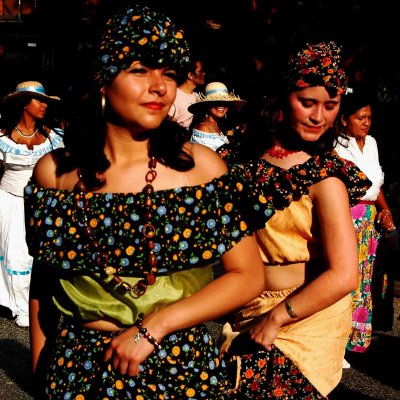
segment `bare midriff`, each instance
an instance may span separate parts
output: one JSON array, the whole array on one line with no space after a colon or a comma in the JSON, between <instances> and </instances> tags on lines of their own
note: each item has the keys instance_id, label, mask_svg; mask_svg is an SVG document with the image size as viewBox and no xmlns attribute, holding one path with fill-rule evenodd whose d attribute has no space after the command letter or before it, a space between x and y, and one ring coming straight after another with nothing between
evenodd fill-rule
<instances>
[{"instance_id":1,"label":"bare midriff","mask_svg":"<svg viewBox=\"0 0 400 400\"><path fill-rule=\"evenodd\" d=\"M306 263L288 263L290 264L270 265L265 265L266 283L266 291L278 291L292 287L297 286L304 284L306 277Z\"/></svg>"},{"instance_id":2,"label":"bare midriff","mask_svg":"<svg viewBox=\"0 0 400 400\"><path fill-rule=\"evenodd\" d=\"M103 331L121 331L126 329L126 327L123 327L117 323L107 320L95 320L97 321L93 321L82 323L82 326L86 328L91 329Z\"/></svg>"}]
</instances>

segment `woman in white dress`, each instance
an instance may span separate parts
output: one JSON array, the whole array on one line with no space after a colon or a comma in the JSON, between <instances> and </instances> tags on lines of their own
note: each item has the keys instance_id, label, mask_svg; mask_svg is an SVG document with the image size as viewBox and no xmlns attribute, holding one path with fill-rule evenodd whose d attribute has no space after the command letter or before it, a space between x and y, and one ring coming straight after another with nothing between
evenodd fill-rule
<instances>
[{"instance_id":1,"label":"woman in white dress","mask_svg":"<svg viewBox=\"0 0 400 400\"><path fill-rule=\"evenodd\" d=\"M47 96L42 84L35 81L28 81L18 84L15 91L5 96L1 102L0 137L0 162L4 171L0 183L0 305L9 309L16 324L21 327L29 327L28 305L29 289L32 264L32 258L28 252L25 237L24 201L23 196L24 189L32 173L33 168L38 160L45 154L54 149L63 146L63 131L58 128L51 128L43 123L49 103L61 100L57 96Z\"/></svg>"}]
</instances>

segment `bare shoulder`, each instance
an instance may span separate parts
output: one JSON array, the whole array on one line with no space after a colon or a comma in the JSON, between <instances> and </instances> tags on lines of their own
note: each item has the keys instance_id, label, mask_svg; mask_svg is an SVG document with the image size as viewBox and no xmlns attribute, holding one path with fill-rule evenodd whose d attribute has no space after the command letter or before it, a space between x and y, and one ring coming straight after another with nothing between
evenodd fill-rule
<instances>
[{"instance_id":1,"label":"bare shoulder","mask_svg":"<svg viewBox=\"0 0 400 400\"><path fill-rule=\"evenodd\" d=\"M203 132L211 133L215 133L215 132L208 123L202 122L201 122L194 128Z\"/></svg>"},{"instance_id":2,"label":"bare shoulder","mask_svg":"<svg viewBox=\"0 0 400 400\"><path fill-rule=\"evenodd\" d=\"M195 171L196 175L202 176L201 180L208 181L220 176L227 172L227 168L224 162L218 154L214 151L206 146L200 144L190 143L185 144L185 148L193 157L195 164L194 173Z\"/></svg>"},{"instance_id":3,"label":"bare shoulder","mask_svg":"<svg viewBox=\"0 0 400 400\"><path fill-rule=\"evenodd\" d=\"M54 158L51 152L50 152L39 159L34 168L32 177L37 184L45 188L56 187L57 178L56 173L57 166Z\"/></svg>"},{"instance_id":4,"label":"bare shoulder","mask_svg":"<svg viewBox=\"0 0 400 400\"><path fill-rule=\"evenodd\" d=\"M348 192L345 183L336 177L329 177L311 186L310 193L310 198L314 201L332 206L336 203L344 202L348 205L349 202L348 197Z\"/></svg>"}]
</instances>

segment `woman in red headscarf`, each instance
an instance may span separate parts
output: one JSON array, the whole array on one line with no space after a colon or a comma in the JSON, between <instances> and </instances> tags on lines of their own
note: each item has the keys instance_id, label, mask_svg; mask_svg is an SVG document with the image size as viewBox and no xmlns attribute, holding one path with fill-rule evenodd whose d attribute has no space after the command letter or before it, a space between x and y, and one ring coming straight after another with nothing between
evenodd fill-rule
<instances>
[{"instance_id":1,"label":"woman in red headscarf","mask_svg":"<svg viewBox=\"0 0 400 400\"><path fill-rule=\"evenodd\" d=\"M265 268L266 283L262 295L238 310L235 316L234 333L229 323L224 326L225 341L221 348L226 357L233 383L228 399L252 398L319 399L325 398L341 380L342 364L347 338L351 327L351 292L357 285L357 243L350 212L350 204L364 194L370 183L364 174L352 163L331 154L338 134L335 124L342 96L347 88L346 75L341 67L340 48L335 42L322 43L307 45L290 58L279 97L268 102L262 112L263 129L257 131L255 138L251 126L246 135L251 146L243 145L243 150L248 150L245 166L249 177L261 190L268 177L268 169L273 166L286 172L301 193L286 209L277 211L256 235Z\"/></svg>"}]
</instances>

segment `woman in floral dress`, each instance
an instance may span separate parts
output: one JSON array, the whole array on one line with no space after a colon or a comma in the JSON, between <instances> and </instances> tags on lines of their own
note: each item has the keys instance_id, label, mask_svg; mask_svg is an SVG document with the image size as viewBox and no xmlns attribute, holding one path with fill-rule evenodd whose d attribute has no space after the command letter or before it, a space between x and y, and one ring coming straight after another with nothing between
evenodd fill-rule
<instances>
[{"instance_id":1,"label":"woman in floral dress","mask_svg":"<svg viewBox=\"0 0 400 400\"><path fill-rule=\"evenodd\" d=\"M262 114L263 129L258 129L256 139L251 128L246 134L251 146L243 144L242 151L246 155L245 166L249 179L257 185L258 190L267 194L269 169L274 166L291 178L292 184L299 192L287 208L277 211L256 234L265 268L266 282L263 293L236 312L234 327L226 324L223 331L226 341L221 345L233 382L228 399L265 399L269 398L300 399L325 399L339 382L342 374L342 363L347 339L351 326L351 291L357 286L357 243L349 207L364 194L370 183L364 174L352 163L332 154L335 138L339 134L334 126L347 85L346 75L341 66L340 47L334 41L303 45L290 59L279 97L267 102Z\"/></svg>"},{"instance_id":2,"label":"woman in floral dress","mask_svg":"<svg viewBox=\"0 0 400 400\"><path fill-rule=\"evenodd\" d=\"M29 246L34 258L31 292L31 345L38 398L51 399L220 399L226 391L227 379L225 366L204 323L226 314L260 294L264 284L263 266L252 231L274 213L274 203L261 195L254 196L241 168L229 170L215 152L203 146L184 142L184 128L168 120L167 114L176 96L176 72L190 61L190 54L182 31L178 30L169 18L146 7L136 5L119 10L107 20L96 49L95 66L95 86L80 109L70 114L65 127L65 149L44 157L36 166L33 177L25 192ZM279 185L279 177L271 167L271 176L282 189L282 205L290 202L291 182L284 177ZM226 272L214 280L211 264L219 259Z\"/></svg>"}]
</instances>

